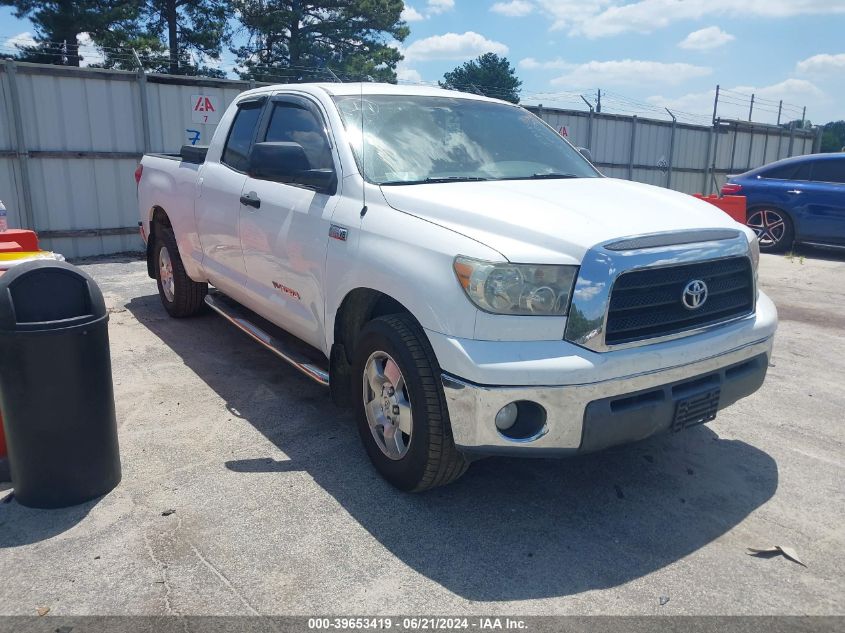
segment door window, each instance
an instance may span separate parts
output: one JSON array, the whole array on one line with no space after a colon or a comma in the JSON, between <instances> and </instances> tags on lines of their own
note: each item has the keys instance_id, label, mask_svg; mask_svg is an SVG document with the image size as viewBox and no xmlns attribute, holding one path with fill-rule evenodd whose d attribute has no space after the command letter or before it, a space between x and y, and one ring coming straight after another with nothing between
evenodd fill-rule
<instances>
[{"instance_id":1,"label":"door window","mask_svg":"<svg viewBox=\"0 0 845 633\"><path fill-rule=\"evenodd\" d=\"M262 109L259 104L248 104L252 107L240 107L236 114L222 155L221 162L240 172L246 172L248 167L248 154L259 120Z\"/></svg>"},{"instance_id":2,"label":"door window","mask_svg":"<svg viewBox=\"0 0 845 633\"><path fill-rule=\"evenodd\" d=\"M845 183L845 159L841 160L833 159L817 160L813 165L812 176L812 181L832 183Z\"/></svg>"},{"instance_id":3,"label":"door window","mask_svg":"<svg viewBox=\"0 0 845 633\"><path fill-rule=\"evenodd\" d=\"M333 169L333 164L330 146L326 137L322 123L314 113L307 109L298 105L289 103L276 103L274 107L264 140L268 142L295 142L302 146L309 163L311 169Z\"/></svg>"},{"instance_id":4,"label":"door window","mask_svg":"<svg viewBox=\"0 0 845 633\"><path fill-rule=\"evenodd\" d=\"M796 164L794 163L774 167L762 173L761 177L766 179L789 180L793 180L804 181L809 180L810 174L810 163L805 162Z\"/></svg>"}]
</instances>

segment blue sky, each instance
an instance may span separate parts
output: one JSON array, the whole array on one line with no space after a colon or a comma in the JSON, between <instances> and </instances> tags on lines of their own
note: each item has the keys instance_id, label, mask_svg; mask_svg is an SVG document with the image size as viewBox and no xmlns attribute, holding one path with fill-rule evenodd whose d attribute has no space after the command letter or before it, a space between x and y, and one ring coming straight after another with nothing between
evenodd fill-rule
<instances>
[{"instance_id":1,"label":"blue sky","mask_svg":"<svg viewBox=\"0 0 845 633\"><path fill-rule=\"evenodd\" d=\"M779 100L786 102L783 119L800 118L801 107L807 105L807 117L816 123L845 117L845 0L407 0L404 14L412 33L400 47L407 58L400 66L400 80L434 82L454 66L490 50L509 57L523 83L523 102L586 109L580 94L594 102L596 89L602 88L604 111L668 118L663 106L678 111L680 120L706 122L711 114L715 84L725 89L719 115L747 118L750 94L756 94L754 120L774 122ZM27 22L14 19L9 8L0 9L0 52L8 50L8 39L33 30Z\"/></svg>"}]
</instances>

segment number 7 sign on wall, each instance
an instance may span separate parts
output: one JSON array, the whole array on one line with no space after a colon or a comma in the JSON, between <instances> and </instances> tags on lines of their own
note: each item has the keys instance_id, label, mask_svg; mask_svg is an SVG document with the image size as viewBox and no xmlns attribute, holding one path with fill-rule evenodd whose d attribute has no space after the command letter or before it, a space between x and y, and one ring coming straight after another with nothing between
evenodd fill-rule
<instances>
[{"instance_id":1,"label":"number 7 sign on wall","mask_svg":"<svg viewBox=\"0 0 845 633\"><path fill-rule=\"evenodd\" d=\"M215 124L219 123L222 111L222 107L220 102L220 98L216 96L196 94L190 96L191 113L192 121L196 123L207 124Z\"/></svg>"}]
</instances>

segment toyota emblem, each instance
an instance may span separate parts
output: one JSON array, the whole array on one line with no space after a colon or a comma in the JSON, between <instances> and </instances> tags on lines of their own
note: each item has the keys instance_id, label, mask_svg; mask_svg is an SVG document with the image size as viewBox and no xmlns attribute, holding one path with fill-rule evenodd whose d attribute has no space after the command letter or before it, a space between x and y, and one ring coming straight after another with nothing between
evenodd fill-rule
<instances>
[{"instance_id":1,"label":"toyota emblem","mask_svg":"<svg viewBox=\"0 0 845 633\"><path fill-rule=\"evenodd\" d=\"M685 287L682 296L682 302L685 308L691 310L699 309L706 302L708 295L708 288L705 282L701 280L691 280Z\"/></svg>"}]
</instances>

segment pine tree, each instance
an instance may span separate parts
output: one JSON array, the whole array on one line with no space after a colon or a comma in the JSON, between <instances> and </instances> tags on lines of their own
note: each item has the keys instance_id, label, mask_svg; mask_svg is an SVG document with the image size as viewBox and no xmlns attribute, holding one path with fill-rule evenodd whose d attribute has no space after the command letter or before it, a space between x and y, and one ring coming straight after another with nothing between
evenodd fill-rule
<instances>
[{"instance_id":1,"label":"pine tree","mask_svg":"<svg viewBox=\"0 0 845 633\"><path fill-rule=\"evenodd\" d=\"M242 78L276 81L332 81L331 73L324 69L329 68L344 80L369 78L381 81L396 82L395 66L403 57L390 41L402 42L410 31L400 18L405 2L397 0L233 0L241 21L249 36L248 44L232 50L237 54Z\"/></svg>"},{"instance_id":2,"label":"pine tree","mask_svg":"<svg viewBox=\"0 0 845 633\"><path fill-rule=\"evenodd\" d=\"M489 97L505 100L515 103L519 103L519 92L522 82L516 77L514 69L506 58L501 58L494 53L488 52L473 60L467 62L444 75L444 81L439 82L442 87L467 92L477 92Z\"/></svg>"},{"instance_id":3,"label":"pine tree","mask_svg":"<svg viewBox=\"0 0 845 633\"><path fill-rule=\"evenodd\" d=\"M79 50L80 35L87 32L96 43L99 38L114 37L121 33L125 37L133 30L140 11L140 0L0 0L0 6L12 6L17 18L30 20L35 28L36 46L21 47L20 60L80 67L82 60Z\"/></svg>"},{"instance_id":4,"label":"pine tree","mask_svg":"<svg viewBox=\"0 0 845 633\"><path fill-rule=\"evenodd\" d=\"M169 58L167 70L170 74L196 74L197 65L190 63L190 54L195 53L204 58L219 59L224 44L228 42L229 32L227 21L232 13L232 4L227 0L147 0L143 12L147 36L154 36L166 43Z\"/></svg>"}]
</instances>

